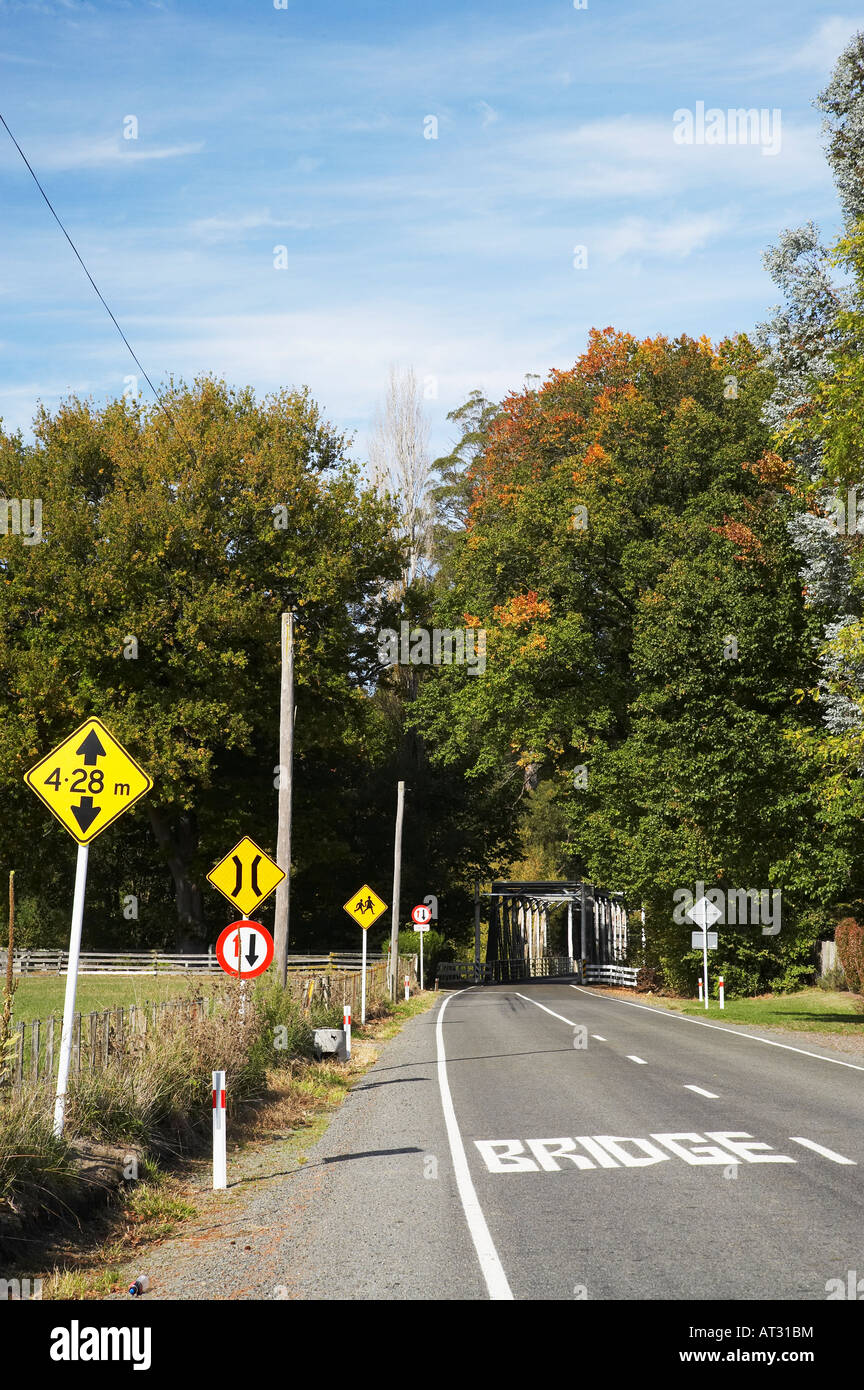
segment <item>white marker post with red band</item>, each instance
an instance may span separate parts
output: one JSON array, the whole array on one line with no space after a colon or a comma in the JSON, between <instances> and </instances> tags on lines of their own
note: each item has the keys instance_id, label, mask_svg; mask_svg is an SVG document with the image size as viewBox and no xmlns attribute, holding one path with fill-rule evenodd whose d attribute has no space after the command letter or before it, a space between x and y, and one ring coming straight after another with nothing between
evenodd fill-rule
<instances>
[{"instance_id":1,"label":"white marker post with red band","mask_svg":"<svg viewBox=\"0 0 864 1390\"><path fill-rule=\"evenodd\" d=\"M701 975L698 982L698 994L699 1002L703 1002L703 980Z\"/></svg>"},{"instance_id":2,"label":"white marker post with red band","mask_svg":"<svg viewBox=\"0 0 864 1390\"><path fill-rule=\"evenodd\" d=\"M227 1186L226 1114L226 1073L222 1071L213 1071L212 1076L213 1135L213 1190L225 1190Z\"/></svg>"},{"instance_id":3,"label":"white marker post with red band","mask_svg":"<svg viewBox=\"0 0 864 1390\"><path fill-rule=\"evenodd\" d=\"M409 1000L410 996L410 986L409 975L406 974L404 978L405 988L405 1001Z\"/></svg>"},{"instance_id":4,"label":"white marker post with red band","mask_svg":"<svg viewBox=\"0 0 864 1390\"><path fill-rule=\"evenodd\" d=\"M721 1010L725 1008L725 996L724 979L721 975L719 978L719 1006Z\"/></svg>"},{"instance_id":5,"label":"white marker post with red band","mask_svg":"<svg viewBox=\"0 0 864 1390\"><path fill-rule=\"evenodd\" d=\"M347 1059L350 1060L351 1052L351 1006L347 1004L343 1006L343 1021L346 1039L346 1047Z\"/></svg>"}]
</instances>

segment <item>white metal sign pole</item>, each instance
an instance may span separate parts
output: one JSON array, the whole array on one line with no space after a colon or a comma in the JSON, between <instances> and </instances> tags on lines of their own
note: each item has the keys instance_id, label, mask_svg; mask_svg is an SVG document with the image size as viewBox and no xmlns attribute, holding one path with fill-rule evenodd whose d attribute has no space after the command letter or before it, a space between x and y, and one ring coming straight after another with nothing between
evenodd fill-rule
<instances>
[{"instance_id":1,"label":"white metal sign pole","mask_svg":"<svg viewBox=\"0 0 864 1390\"><path fill-rule=\"evenodd\" d=\"M703 966L704 988L704 1006L707 1011L709 1006L708 997L708 922L707 911L703 909Z\"/></svg>"},{"instance_id":2,"label":"white metal sign pole","mask_svg":"<svg viewBox=\"0 0 864 1390\"><path fill-rule=\"evenodd\" d=\"M367 930L362 929L362 969L361 992L361 1025L365 1024L366 1008L366 982L367 960Z\"/></svg>"},{"instance_id":3,"label":"white metal sign pole","mask_svg":"<svg viewBox=\"0 0 864 1390\"><path fill-rule=\"evenodd\" d=\"M226 1190L227 1186L226 1108L226 1071L213 1071L212 1076L213 1100L213 1190Z\"/></svg>"},{"instance_id":4,"label":"white metal sign pole","mask_svg":"<svg viewBox=\"0 0 864 1390\"><path fill-rule=\"evenodd\" d=\"M424 988L424 960L423 953L424 933L421 929L420 936L420 984L421 992Z\"/></svg>"},{"instance_id":5,"label":"white metal sign pole","mask_svg":"<svg viewBox=\"0 0 864 1390\"><path fill-rule=\"evenodd\" d=\"M240 980L239 1016L241 1023L245 1023L246 1013L246 982L242 972L242 951L243 947L242 938L242 929L238 929L238 972ZM242 921L248 921L248 914L244 912Z\"/></svg>"},{"instance_id":6,"label":"white metal sign pole","mask_svg":"<svg viewBox=\"0 0 864 1390\"><path fill-rule=\"evenodd\" d=\"M60 1137L63 1132L66 1096L71 1052L84 907L88 860L88 846L79 844L78 848L65 996L53 1127L55 1136Z\"/></svg>"}]
</instances>

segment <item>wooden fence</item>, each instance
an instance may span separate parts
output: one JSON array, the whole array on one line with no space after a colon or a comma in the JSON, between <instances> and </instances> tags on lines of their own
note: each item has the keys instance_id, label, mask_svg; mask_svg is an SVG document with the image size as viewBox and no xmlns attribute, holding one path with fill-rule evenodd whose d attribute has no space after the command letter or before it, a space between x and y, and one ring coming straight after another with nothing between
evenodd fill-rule
<instances>
[{"instance_id":1,"label":"wooden fence","mask_svg":"<svg viewBox=\"0 0 864 1390\"><path fill-rule=\"evenodd\" d=\"M146 1003L74 1015L70 1074L75 1077L105 1069L111 1059L132 1055L145 1049L149 1037L172 1032L183 1020L212 1015L224 993L216 989L207 995ZM63 1019L54 1016L15 1024L12 1035L13 1048L9 1071L14 1090L50 1082L56 1076ZM351 1004L353 1021L359 1023L361 992L361 970L343 968L327 969L328 958L323 956L324 970L290 970L287 987L306 1013L316 1001L328 1005ZM386 959L367 965L367 1012L372 1012L387 992ZM407 973L416 984L413 958L399 958L399 980Z\"/></svg>"}]
</instances>

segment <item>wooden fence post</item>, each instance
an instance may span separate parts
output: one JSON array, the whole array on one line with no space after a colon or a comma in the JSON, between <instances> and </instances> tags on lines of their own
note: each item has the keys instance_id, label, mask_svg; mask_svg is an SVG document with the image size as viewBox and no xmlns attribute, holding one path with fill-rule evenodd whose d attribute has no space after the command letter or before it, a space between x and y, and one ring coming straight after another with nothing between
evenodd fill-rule
<instances>
[{"instance_id":1,"label":"wooden fence post","mask_svg":"<svg viewBox=\"0 0 864 1390\"><path fill-rule=\"evenodd\" d=\"M92 1074L95 1071L96 1061L98 1018L97 1012L90 1012L89 1017L89 1038L88 1042L89 1056L89 1069Z\"/></svg>"},{"instance_id":2,"label":"wooden fence post","mask_svg":"<svg viewBox=\"0 0 864 1390\"><path fill-rule=\"evenodd\" d=\"M40 1020L32 1020L31 1029L31 1048L30 1069L31 1079L34 1084L38 1083L39 1075L40 1049Z\"/></svg>"},{"instance_id":3,"label":"wooden fence post","mask_svg":"<svg viewBox=\"0 0 864 1390\"><path fill-rule=\"evenodd\" d=\"M23 1077L24 1048L25 1038L25 1025L22 1021L16 1027L14 1036L16 1044L13 1062L13 1085L16 1090L20 1090L22 1085Z\"/></svg>"},{"instance_id":4,"label":"wooden fence post","mask_svg":"<svg viewBox=\"0 0 864 1390\"><path fill-rule=\"evenodd\" d=\"M81 1044L82 1022L82 1014L79 1012L74 1015L73 1028L74 1068L76 1075L80 1077L81 1065Z\"/></svg>"},{"instance_id":5,"label":"wooden fence post","mask_svg":"<svg viewBox=\"0 0 864 1390\"><path fill-rule=\"evenodd\" d=\"M46 1037L45 1048L46 1074L49 1084L51 1080L54 1072L54 1026L55 1022L53 1014L46 1022Z\"/></svg>"}]
</instances>

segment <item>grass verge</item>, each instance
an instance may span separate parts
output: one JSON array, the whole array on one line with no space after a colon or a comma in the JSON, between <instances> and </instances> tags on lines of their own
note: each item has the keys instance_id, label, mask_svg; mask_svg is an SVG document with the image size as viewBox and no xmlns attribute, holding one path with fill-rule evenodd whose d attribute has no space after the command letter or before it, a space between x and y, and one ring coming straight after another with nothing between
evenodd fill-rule
<instances>
[{"instance_id":1,"label":"grass verge","mask_svg":"<svg viewBox=\"0 0 864 1390\"><path fill-rule=\"evenodd\" d=\"M125 1190L118 1205L88 1221L72 1239L66 1234L43 1263L43 1299L100 1299L121 1292L128 1281L122 1267L138 1257L146 1264L146 1251L198 1217L209 1220L228 1203L236 1202L246 1185L244 1171L250 1181L261 1181L260 1157L274 1144L281 1158L301 1167L307 1160L306 1152L324 1134L331 1116L353 1086L377 1060L377 1044L394 1036L408 1019L430 1008L438 996L429 991L395 1005L385 1004L363 1029L353 1029L351 1063L316 1062L306 1057L283 1058L266 1068L256 1092L235 1103L229 1129L229 1163L239 1176L227 1195L210 1191L210 1159L190 1153L175 1161L169 1171L160 1168L152 1157L144 1160L139 1182ZM268 1005L270 1020L276 1004L271 998Z\"/></svg>"},{"instance_id":2,"label":"grass verge","mask_svg":"<svg viewBox=\"0 0 864 1390\"><path fill-rule=\"evenodd\" d=\"M752 998L727 999L723 1011L716 999L710 999L708 1010L696 999L679 999L653 995L635 995L633 991L615 990L617 996L699 1018L769 1028L846 1036L864 1036L864 1001L848 992L833 992L810 988L791 994L757 996Z\"/></svg>"}]
</instances>

